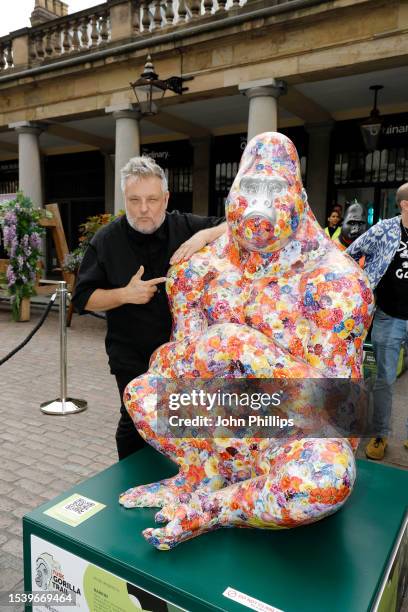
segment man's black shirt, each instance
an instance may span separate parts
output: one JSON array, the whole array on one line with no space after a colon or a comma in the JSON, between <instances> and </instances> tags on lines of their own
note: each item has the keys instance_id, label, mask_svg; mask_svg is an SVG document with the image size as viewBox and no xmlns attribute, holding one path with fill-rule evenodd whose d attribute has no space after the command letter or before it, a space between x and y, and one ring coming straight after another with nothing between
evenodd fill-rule
<instances>
[{"instance_id":1,"label":"man's black shirt","mask_svg":"<svg viewBox=\"0 0 408 612\"><path fill-rule=\"evenodd\" d=\"M388 315L399 319L408 320L408 237L401 221L401 237L400 244L386 272L378 284L376 291L376 301L379 308Z\"/></svg>"},{"instance_id":2,"label":"man's black shirt","mask_svg":"<svg viewBox=\"0 0 408 612\"><path fill-rule=\"evenodd\" d=\"M93 238L86 252L79 271L78 279L73 300L76 310L81 314L85 313L85 306L94 290L99 289L112 289L125 287L141 265L145 266L142 280L148 280L166 275L169 268L169 260L178 247L197 232L220 224L224 220L214 217L205 217L174 211L167 214L162 225L153 234L143 234L130 227L125 215L100 229ZM171 329L171 318L164 283L158 286L158 290L147 304L126 304L106 312L107 322L106 350L108 354L110 367L113 374L123 371L133 371L135 376L147 371L150 356L156 348L169 340Z\"/></svg>"}]
</instances>

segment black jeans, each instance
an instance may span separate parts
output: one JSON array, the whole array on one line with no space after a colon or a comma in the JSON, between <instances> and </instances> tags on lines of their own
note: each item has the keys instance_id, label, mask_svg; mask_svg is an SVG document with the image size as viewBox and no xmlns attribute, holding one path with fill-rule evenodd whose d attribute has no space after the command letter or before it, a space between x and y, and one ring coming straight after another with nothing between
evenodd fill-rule
<instances>
[{"instance_id":1,"label":"black jeans","mask_svg":"<svg viewBox=\"0 0 408 612\"><path fill-rule=\"evenodd\" d=\"M115 375L118 388L121 400L120 412L121 414L116 433L116 442L119 460L121 460L144 447L146 443L137 431L123 403L123 393L128 383L137 376L137 374L123 371L125 372L120 372Z\"/></svg>"}]
</instances>

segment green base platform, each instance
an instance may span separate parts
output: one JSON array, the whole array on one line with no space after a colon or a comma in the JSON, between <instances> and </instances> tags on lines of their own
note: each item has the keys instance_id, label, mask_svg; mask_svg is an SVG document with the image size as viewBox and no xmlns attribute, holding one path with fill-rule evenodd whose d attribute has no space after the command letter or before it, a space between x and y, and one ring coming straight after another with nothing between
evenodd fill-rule
<instances>
[{"instance_id":1,"label":"green base platform","mask_svg":"<svg viewBox=\"0 0 408 612\"><path fill-rule=\"evenodd\" d=\"M24 535L25 587L28 592L37 588L33 576L46 590L49 570L62 593L80 590L76 608L35 606L33 610L90 610L94 612L121 612L139 609L128 598L126 589L136 595L144 610L159 612L183 609L192 612L215 610L242 612L249 609L290 612L360 612L371 610L395 612L405 586L408 534L406 514L408 503L408 472L365 461L358 461L358 480L351 498L340 512L318 523L294 530L274 531L225 529L210 533L184 543L170 551L159 551L151 547L140 534L143 529L154 524L155 509L125 509L118 504L118 494L131 486L154 481L172 475L174 466L151 448L147 448L68 491L23 518ZM77 526L71 526L43 513L75 493L104 504L104 508ZM174 605L168 605L155 600L149 593ZM80 517L83 506L75 505L76 515ZM245 605L233 599L246 597ZM126 582L140 588L132 590Z\"/></svg>"}]
</instances>

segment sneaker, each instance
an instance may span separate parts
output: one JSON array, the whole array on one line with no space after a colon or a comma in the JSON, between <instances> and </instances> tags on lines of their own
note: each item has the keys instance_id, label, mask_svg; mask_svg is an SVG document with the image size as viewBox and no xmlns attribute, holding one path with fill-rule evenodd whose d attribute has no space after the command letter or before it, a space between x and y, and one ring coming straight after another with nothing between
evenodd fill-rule
<instances>
[{"instance_id":1,"label":"sneaker","mask_svg":"<svg viewBox=\"0 0 408 612\"><path fill-rule=\"evenodd\" d=\"M374 460L381 460L384 458L385 452L387 445L387 439L382 437L375 437L370 440L365 449L365 453L368 458Z\"/></svg>"}]
</instances>

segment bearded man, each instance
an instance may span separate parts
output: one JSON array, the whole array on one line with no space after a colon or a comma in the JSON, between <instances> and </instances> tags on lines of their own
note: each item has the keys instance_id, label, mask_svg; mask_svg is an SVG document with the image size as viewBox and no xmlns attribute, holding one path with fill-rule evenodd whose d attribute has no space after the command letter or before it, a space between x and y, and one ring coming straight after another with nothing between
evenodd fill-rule
<instances>
[{"instance_id":1,"label":"bearded man","mask_svg":"<svg viewBox=\"0 0 408 612\"><path fill-rule=\"evenodd\" d=\"M146 444L136 430L123 404L122 398L125 387L133 378L147 371L151 354L161 345L169 340L171 329L171 318L166 293L163 285L170 265L187 258L226 231L223 220L215 217L203 217L192 214L166 211L170 195L164 170L152 159L144 156L132 158L121 171L126 214L99 230L90 243L80 268L73 302L78 312L83 315L88 311L105 311L107 319L107 333L105 342L111 373L115 376L121 400L121 414L116 434L116 440L119 459L123 459Z\"/></svg>"}]
</instances>

